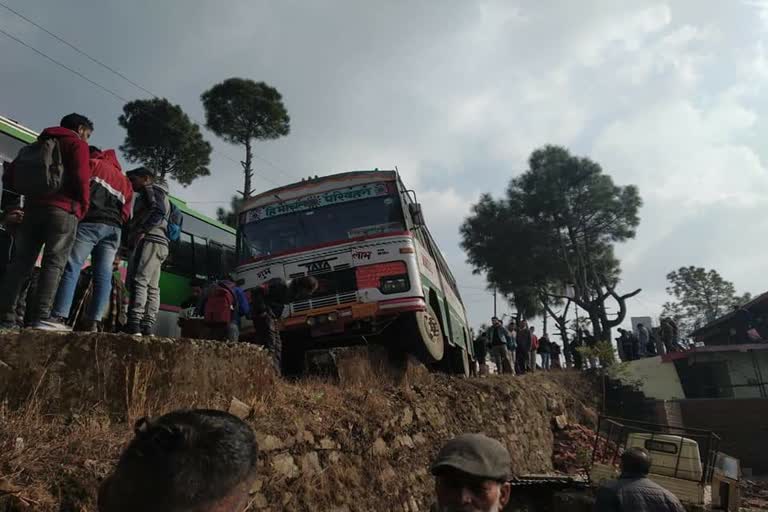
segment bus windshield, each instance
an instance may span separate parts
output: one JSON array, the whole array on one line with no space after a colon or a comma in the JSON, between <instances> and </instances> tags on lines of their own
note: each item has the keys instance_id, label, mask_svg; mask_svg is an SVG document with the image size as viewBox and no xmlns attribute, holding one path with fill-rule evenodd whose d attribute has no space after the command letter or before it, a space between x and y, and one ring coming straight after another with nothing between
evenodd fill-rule
<instances>
[{"instance_id":1,"label":"bus windshield","mask_svg":"<svg viewBox=\"0 0 768 512\"><path fill-rule=\"evenodd\" d=\"M373 197L365 197L352 200L344 200L326 205L315 196L295 201L281 208L281 212L266 216L263 211L253 216L250 211L246 213L246 222L240 226L240 237L241 259L246 260L250 258L270 255L331 242L341 242L355 238L405 230L402 210L398 194L387 192ZM318 203L322 205L316 207L308 206Z\"/></svg>"}]
</instances>

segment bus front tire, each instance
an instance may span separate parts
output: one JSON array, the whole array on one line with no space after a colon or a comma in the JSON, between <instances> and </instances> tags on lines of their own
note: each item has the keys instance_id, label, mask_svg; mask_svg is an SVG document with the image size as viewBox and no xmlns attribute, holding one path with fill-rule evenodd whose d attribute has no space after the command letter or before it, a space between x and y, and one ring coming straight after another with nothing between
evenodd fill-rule
<instances>
[{"instance_id":1,"label":"bus front tire","mask_svg":"<svg viewBox=\"0 0 768 512\"><path fill-rule=\"evenodd\" d=\"M441 361L444 357L444 339L441 327L438 318L430 304L425 311L418 311L410 314L409 322L412 326L416 338L413 350L416 356L420 358L425 364L430 364Z\"/></svg>"}]
</instances>

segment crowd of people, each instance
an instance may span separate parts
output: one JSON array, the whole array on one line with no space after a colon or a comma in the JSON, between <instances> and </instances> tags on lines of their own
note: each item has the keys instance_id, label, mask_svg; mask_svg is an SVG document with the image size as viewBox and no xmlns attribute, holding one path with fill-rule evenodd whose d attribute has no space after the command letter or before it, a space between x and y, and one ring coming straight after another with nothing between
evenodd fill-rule
<instances>
[{"instance_id":1,"label":"crowd of people","mask_svg":"<svg viewBox=\"0 0 768 512\"><path fill-rule=\"evenodd\" d=\"M474 352L478 366L475 370L481 375L488 375L490 368L487 362L491 361L499 374L513 374L518 375L537 370L547 370L564 368L565 362L560 358L564 355L576 370L596 369L604 365L598 348L598 339L589 330L578 327L574 330L565 355L560 344L551 340L546 332L538 338L533 326L529 326L527 320L512 320L505 327L500 318L493 316L490 327L481 329L474 341ZM624 362L685 350L686 346L679 338L677 325L672 318L662 318L659 327L649 328L642 323L638 323L634 332L619 327L616 342L619 359Z\"/></svg>"},{"instance_id":2,"label":"crowd of people","mask_svg":"<svg viewBox=\"0 0 768 512\"><path fill-rule=\"evenodd\" d=\"M62 332L71 330L121 332L136 336L153 336L160 303L159 283L162 267L169 254L169 244L179 238L183 216L170 200L167 186L151 169L142 166L124 173L113 149L103 150L88 144L95 126L87 117L74 113L62 118L59 126L44 129L36 142L21 149L18 156L3 167L0 230L0 329L28 328ZM186 305L192 309L191 316L201 317L215 338L238 341L242 317L261 320L270 314L280 316L284 305L297 298L311 294L318 286L315 278L300 278L287 283L279 279L272 280L246 294L230 275L207 283L196 283ZM121 276L120 267L123 260L128 262L125 280Z\"/></svg>"},{"instance_id":3,"label":"crowd of people","mask_svg":"<svg viewBox=\"0 0 768 512\"><path fill-rule=\"evenodd\" d=\"M498 373L513 374L518 375L533 371L538 368L545 371L555 368L561 368L561 350L559 345L551 341L546 332L539 338L535 333L535 328L522 319L519 323L514 319L505 327L500 319L494 316L491 320L491 326L487 329L481 331L474 342L475 357L478 362L478 374L483 375L489 374L488 355L494 364ZM537 354L542 362L537 366Z\"/></svg>"},{"instance_id":4,"label":"crowd of people","mask_svg":"<svg viewBox=\"0 0 768 512\"><path fill-rule=\"evenodd\" d=\"M122 308L124 300L112 297L116 259L121 252L129 261L127 305L124 330L136 336L152 334L159 306L159 286L160 268L168 253L168 227L172 210L167 190L150 169L142 167L123 173L114 150L102 150L88 143L95 127L87 117L74 113L62 118L60 125L43 130L36 142L23 148L15 160L3 168L2 220L7 250L4 272L0 280L0 328L28 327L50 331L68 331L75 324L72 306L76 302L80 329L96 332L109 307ZM90 264L87 307L75 299L82 268L89 257ZM19 315L19 303L25 303L24 315ZM34 293L30 293L30 283L34 283ZM120 319L120 312L114 312L114 317Z\"/></svg>"},{"instance_id":5,"label":"crowd of people","mask_svg":"<svg viewBox=\"0 0 768 512\"><path fill-rule=\"evenodd\" d=\"M188 510L203 512L235 512L247 509L254 484L259 476L258 447L253 430L242 420L225 412L213 410L182 410L169 413L156 419L143 418L136 423L133 438L124 450L111 474L102 483L98 492L98 512L124 512L133 511L160 512ZM513 475L510 453L501 442L480 433L467 433L449 440L441 447L430 465L430 471L434 478L434 495L431 510L435 512L473 511L478 512L500 512L509 502L514 492L510 481ZM618 479L603 483L596 493L594 512L627 512L632 511L681 512L685 510L679 500L671 493L648 478L652 460L646 450L639 448L629 448L621 455L621 473Z\"/></svg>"},{"instance_id":6,"label":"crowd of people","mask_svg":"<svg viewBox=\"0 0 768 512\"><path fill-rule=\"evenodd\" d=\"M659 327L649 329L644 323L637 323L636 332L620 328L618 330L619 336L616 340L619 359L624 362L686 350L686 348L680 339L678 327L675 321L670 318L661 318Z\"/></svg>"}]
</instances>

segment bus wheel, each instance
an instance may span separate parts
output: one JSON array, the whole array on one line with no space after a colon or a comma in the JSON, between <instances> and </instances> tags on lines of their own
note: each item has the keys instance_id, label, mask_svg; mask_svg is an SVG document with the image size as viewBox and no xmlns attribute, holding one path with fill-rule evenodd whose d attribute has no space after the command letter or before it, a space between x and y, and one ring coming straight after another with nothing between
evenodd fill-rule
<instances>
[{"instance_id":1,"label":"bus wheel","mask_svg":"<svg viewBox=\"0 0 768 512\"><path fill-rule=\"evenodd\" d=\"M444 356L444 343L442 330L440 326L438 318L431 305L427 305L427 310L413 313L416 334L418 339L414 347L415 354L426 364L430 364L442 360Z\"/></svg>"}]
</instances>

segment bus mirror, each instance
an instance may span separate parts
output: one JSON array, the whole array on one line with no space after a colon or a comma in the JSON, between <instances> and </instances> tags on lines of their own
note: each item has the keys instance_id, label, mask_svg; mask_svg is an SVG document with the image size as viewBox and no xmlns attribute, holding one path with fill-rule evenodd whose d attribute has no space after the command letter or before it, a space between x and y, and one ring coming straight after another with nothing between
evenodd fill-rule
<instances>
[{"instance_id":1,"label":"bus mirror","mask_svg":"<svg viewBox=\"0 0 768 512\"><path fill-rule=\"evenodd\" d=\"M409 205L409 208L411 216L414 226L423 226L425 223L420 203L413 203Z\"/></svg>"}]
</instances>

